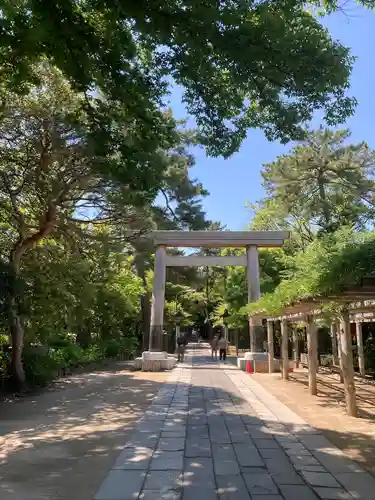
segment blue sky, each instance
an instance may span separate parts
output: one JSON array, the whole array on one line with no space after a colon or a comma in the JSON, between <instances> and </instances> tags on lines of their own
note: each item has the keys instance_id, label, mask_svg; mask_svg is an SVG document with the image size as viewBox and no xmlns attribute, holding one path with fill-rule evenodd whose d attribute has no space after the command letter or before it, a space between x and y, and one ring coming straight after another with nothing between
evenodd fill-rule
<instances>
[{"instance_id":1,"label":"blue sky","mask_svg":"<svg viewBox=\"0 0 375 500\"><path fill-rule=\"evenodd\" d=\"M210 194L204 201L204 206L210 219L221 221L228 229L243 230L249 222L250 215L244 206L247 201L255 202L263 196L260 172L262 164L273 161L277 156L287 151L291 146L268 142L261 131L250 130L247 139L243 144L240 151L227 160L219 158L207 158L202 150L196 149L197 165L192 172L203 184ZM354 5L348 4L344 13L336 13L323 20L333 38L340 40L344 45L351 48L353 55L357 57L352 75L350 94L355 96L359 102L355 115L346 122L345 126L351 129L353 142L367 141L370 147L375 148L375 137L373 136L375 116L375 93L373 88L375 79L375 13ZM186 117L186 111L181 103L180 94L177 90L171 95L171 106L177 118Z\"/></svg>"}]
</instances>

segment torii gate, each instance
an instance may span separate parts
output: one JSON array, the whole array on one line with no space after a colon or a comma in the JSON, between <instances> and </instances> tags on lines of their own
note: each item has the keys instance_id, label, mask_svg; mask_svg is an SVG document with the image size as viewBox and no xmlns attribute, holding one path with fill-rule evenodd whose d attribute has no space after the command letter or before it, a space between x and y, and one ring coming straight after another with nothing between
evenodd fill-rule
<instances>
[{"instance_id":1,"label":"torii gate","mask_svg":"<svg viewBox=\"0 0 375 500\"><path fill-rule=\"evenodd\" d=\"M152 299L149 346L149 351L159 351L161 346L161 339L164 317L166 266L243 266L247 267L248 293L248 302L254 302L260 298L260 286L258 248L274 248L281 247L290 236L290 232L278 231L155 231L149 235L156 247ZM189 247L194 248L198 247L229 248L246 248L246 254L242 256L169 256L166 251L166 247ZM251 352L263 351L263 347L259 341L262 336L257 334L262 327L260 319L250 319L250 348Z\"/></svg>"}]
</instances>

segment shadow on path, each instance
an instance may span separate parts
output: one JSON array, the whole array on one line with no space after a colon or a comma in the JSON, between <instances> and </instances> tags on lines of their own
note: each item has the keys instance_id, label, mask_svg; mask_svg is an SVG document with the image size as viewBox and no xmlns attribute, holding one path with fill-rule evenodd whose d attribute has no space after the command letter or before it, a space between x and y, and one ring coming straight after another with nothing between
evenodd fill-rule
<instances>
[{"instance_id":1,"label":"shadow on path","mask_svg":"<svg viewBox=\"0 0 375 500\"><path fill-rule=\"evenodd\" d=\"M229 365L219 367L201 353L197 351L192 368L180 368L175 380L165 385L135 430L131 441L126 445L95 498L97 500L129 500L137 498L147 500L196 500L282 500L351 499L374 500L375 479L333 446L318 429L312 428L290 412L291 419L287 421L288 409L267 394L261 396L262 388L245 384L243 374ZM280 415L273 411L280 408Z\"/></svg>"},{"instance_id":2,"label":"shadow on path","mask_svg":"<svg viewBox=\"0 0 375 500\"><path fill-rule=\"evenodd\" d=\"M165 373L154 374L128 371L123 369L126 364L119 363L108 368L89 373L75 375L57 382L54 387L43 392L0 404L0 500L90 500L128 438L133 427L150 404L166 377Z\"/></svg>"},{"instance_id":3,"label":"shadow on path","mask_svg":"<svg viewBox=\"0 0 375 500\"><path fill-rule=\"evenodd\" d=\"M106 500L136 500L143 488L143 500L199 500L269 500L310 500L324 498L371 500L375 498L375 480L331 445L320 432L325 428L312 429L308 426L271 418L254 392L245 397L239 382L234 382L227 373L241 374L228 363L225 372L198 350L191 370L187 364L176 370L183 377L178 384L167 382L158 393L166 374L132 373L118 368L75 376L60 389L10 403L0 405L1 448L0 499L9 500L91 500L109 469L120 494ZM362 440L363 436L354 430L346 435L350 439ZM130 433L137 421L139 425ZM192 379L184 382L184 376Z\"/></svg>"}]
</instances>

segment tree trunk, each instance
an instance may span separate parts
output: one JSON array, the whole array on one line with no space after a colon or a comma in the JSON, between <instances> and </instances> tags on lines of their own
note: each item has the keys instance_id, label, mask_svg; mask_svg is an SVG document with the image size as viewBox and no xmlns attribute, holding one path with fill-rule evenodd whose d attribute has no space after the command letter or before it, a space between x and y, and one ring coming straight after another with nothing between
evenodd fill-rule
<instances>
[{"instance_id":1,"label":"tree trunk","mask_svg":"<svg viewBox=\"0 0 375 500\"><path fill-rule=\"evenodd\" d=\"M11 301L10 322L10 329L12 349L11 364L11 371L12 385L16 391L20 391L24 389L25 385L25 373L23 368L22 357L24 334L24 330L23 321L18 310L19 306L17 299L13 297Z\"/></svg>"},{"instance_id":2,"label":"tree trunk","mask_svg":"<svg viewBox=\"0 0 375 500\"><path fill-rule=\"evenodd\" d=\"M329 231L331 223L331 213L329 203L327 202L327 198L326 196L324 178L319 177L318 179L319 193L322 205L323 214L325 225L325 231Z\"/></svg>"},{"instance_id":3,"label":"tree trunk","mask_svg":"<svg viewBox=\"0 0 375 500\"><path fill-rule=\"evenodd\" d=\"M12 280L12 285L10 290L9 307L9 328L12 348L11 355L11 380L13 388L17 391L24 389L25 383L25 375L22 360L22 355L24 339L24 323L21 314L21 308L20 297L18 287L18 282L20 274L20 261L22 254L22 248L16 246L11 254L9 263L13 273Z\"/></svg>"},{"instance_id":4,"label":"tree trunk","mask_svg":"<svg viewBox=\"0 0 375 500\"><path fill-rule=\"evenodd\" d=\"M24 254L27 250L32 248L51 233L56 222L57 214L56 204L50 203L46 212L44 219L39 228L35 233L27 237L23 234L23 230L20 228L19 239L10 253L9 260L9 264L13 273L13 284L11 288L9 306L9 327L12 340L12 362L11 360L12 379L18 391L25 387L25 375L22 362L22 355L24 340L24 322L21 312L21 298L18 289L18 285L20 276L21 260Z\"/></svg>"},{"instance_id":5,"label":"tree trunk","mask_svg":"<svg viewBox=\"0 0 375 500\"><path fill-rule=\"evenodd\" d=\"M79 329L76 337L76 341L78 345L84 349L88 348L90 346L91 342L91 330L88 325L84 325Z\"/></svg>"}]
</instances>

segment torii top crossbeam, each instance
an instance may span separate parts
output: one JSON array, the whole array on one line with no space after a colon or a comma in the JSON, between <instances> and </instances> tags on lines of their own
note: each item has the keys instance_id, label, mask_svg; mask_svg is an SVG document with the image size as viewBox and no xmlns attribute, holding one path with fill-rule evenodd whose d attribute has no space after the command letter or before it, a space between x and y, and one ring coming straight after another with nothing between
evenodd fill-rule
<instances>
[{"instance_id":1,"label":"torii top crossbeam","mask_svg":"<svg viewBox=\"0 0 375 500\"><path fill-rule=\"evenodd\" d=\"M285 231L154 231L148 235L154 242L155 246L180 247L193 247L233 248L237 248L254 246L259 247L281 247L284 243L290 237L290 233Z\"/></svg>"}]
</instances>

